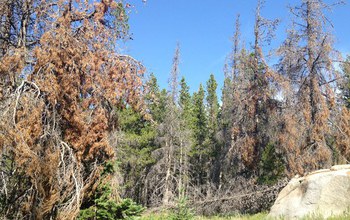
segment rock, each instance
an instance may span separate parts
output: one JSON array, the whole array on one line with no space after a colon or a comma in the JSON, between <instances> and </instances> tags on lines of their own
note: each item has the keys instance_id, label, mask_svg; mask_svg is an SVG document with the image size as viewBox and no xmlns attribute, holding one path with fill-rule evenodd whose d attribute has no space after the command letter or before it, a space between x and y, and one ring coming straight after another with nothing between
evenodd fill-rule
<instances>
[{"instance_id":1,"label":"rock","mask_svg":"<svg viewBox=\"0 0 350 220\"><path fill-rule=\"evenodd\" d=\"M304 177L294 177L279 194L269 213L269 217L274 218L284 217L282 219L299 219L307 215L321 215L325 218L332 216L341 215L348 211L350 207L350 165L338 165L333 167L330 169L324 169L313 172Z\"/></svg>"},{"instance_id":2,"label":"rock","mask_svg":"<svg viewBox=\"0 0 350 220\"><path fill-rule=\"evenodd\" d=\"M332 166L330 170L334 171L339 170L349 169L350 171L350 164L345 164L347 165L336 165Z\"/></svg>"}]
</instances>

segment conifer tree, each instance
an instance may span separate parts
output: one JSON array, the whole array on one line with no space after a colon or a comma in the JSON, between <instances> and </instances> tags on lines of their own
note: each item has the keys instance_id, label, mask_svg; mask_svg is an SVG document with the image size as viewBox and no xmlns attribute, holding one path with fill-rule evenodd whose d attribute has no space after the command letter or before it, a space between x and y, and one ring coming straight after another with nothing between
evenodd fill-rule
<instances>
[{"instance_id":1,"label":"conifer tree","mask_svg":"<svg viewBox=\"0 0 350 220\"><path fill-rule=\"evenodd\" d=\"M217 83L213 74L211 74L206 86L206 91L207 93L206 98L206 102L207 108L206 106L208 117L208 138L207 136L208 142L208 148L209 164L215 164L215 162L219 160L220 154L220 146L218 142L218 132L219 128L218 124L219 122L218 118L219 114L219 105L217 95ZM210 180L219 175L218 167L212 166L206 171L210 173Z\"/></svg>"},{"instance_id":2,"label":"conifer tree","mask_svg":"<svg viewBox=\"0 0 350 220\"><path fill-rule=\"evenodd\" d=\"M163 206L167 206L172 199L174 199L174 194L178 189L178 185L174 184L174 181L177 180L176 173L179 166L176 156L179 146L181 137L179 137L181 128L179 119L180 117L180 113L177 105L178 91L179 64L180 56L180 49L179 44L177 44L174 55L173 59L172 68L169 80L169 95L166 104L165 117L160 129L161 129L164 137L164 142L165 146L164 150L165 160L165 167L166 167L163 193L162 204Z\"/></svg>"},{"instance_id":3,"label":"conifer tree","mask_svg":"<svg viewBox=\"0 0 350 220\"><path fill-rule=\"evenodd\" d=\"M147 90L147 92L145 95L145 101L147 105L149 113L154 116L156 115L155 111L157 110L157 105L159 101L158 99L159 97L160 91L157 79L153 73L151 73L148 80L146 81L145 86Z\"/></svg>"},{"instance_id":4,"label":"conifer tree","mask_svg":"<svg viewBox=\"0 0 350 220\"><path fill-rule=\"evenodd\" d=\"M112 175L101 179L101 173L105 164L109 161L115 159L115 153L109 135L118 127L114 109L128 105L139 110L143 107L141 97L143 91L142 80L144 69L140 63L130 56L126 56L116 52L118 39L127 39L127 14L123 3L119 1L97 1L93 4L89 1L60 1L56 0L44 1L28 1L10 0L1 2L0 9L1 22L0 29L1 46L0 65L0 106L5 106L0 117L1 163L2 180L1 203L0 218L13 219L75 219L80 209L91 205L91 197L101 181L112 179ZM113 194L117 194L117 188L113 187Z\"/></svg>"},{"instance_id":5,"label":"conifer tree","mask_svg":"<svg viewBox=\"0 0 350 220\"><path fill-rule=\"evenodd\" d=\"M223 84L221 99L222 103L219 114L220 121L219 125L221 134L218 145L221 145L220 154L220 159L216 160L215 173L213 177L214 182L218 183L222 177L222 174L229 172L229 168L233 166L228 163L230 157L227 157L228 152L231 148L232 144L232 131L235 114L235 104L234 100L235 90L236 89L235 85L239 84L238 80L239 72L239 65L241 49L240 48L240 22L239 20L241 15L237 15L235 26L235 31L233 39L233 46L231 54L226 58L226 62L224 68L224 86Z\"/></svg>"},{"instance_id":6,"label":"conifer tree","mask_svg":"<svg viewBox=\"0 0 350 220\"><path fill-rule=\"evenodd\" d=\"M201 185L206 183L208 175L208 162L207 158L209 151L208 152L207 137L208 132L207 128L208 124L207 114L205 106L205 92L201 83L198 91L193 94L193 106L194 128L193 130L194 140L192 152L193 156L192 157L192 162L191 164L195 167L192 171L193 175L191 176L195 177L195 181L197 185Z\"/></svg>"},{"instance_id":7,"label":"conifer tree","mask_svg":"<svg viewBox=\"0 0 350 220\"><path fill-rule=\"evenodd\" d=\"M336 125L334 130L334 134L335 142L336 147L331 149L334 151L334 163L341 164L350 162L350 57L348 56L341 66L342 67L343 81L341 85L342 97L342 101L338 102L341 104L337 108L335 120Z\"/></svg>"},{"instance_id":8,"label":"conifer tree","mask_svg":"<svg viewBox=\"0 0 350 220\"><path fill-rule=\"evenodd\" d=\"M147 174L146 179L150 199L153 204L161 205L167 207L170 203L175 201L177 197L183 197L187 190L189 183L189 171L188 154L191 144L191 134L189 130L188 125L184 118L187 113L184 112L190 112L189 106L185 106L189 93L185 81L182 82L183 87L179 102L182 103L180 109L178 103L178 85L179 69L180 49L178 44L174 54L172 70L169 79L169 92L163 89L159 95L159 103L157 112L161 114L158 118L157 136L156 141L160 147L153 152L155 156L156 162Z\"/></svg>"},{"instance_id":9,"label":"conifer tree","mask_svg":"<svg viewBox=\"0 0 350 220\"><path fill-rule=\"evenodd\" d=\"M269 124L268 111L267 104L272 98L270 87L267 75L269 68L264 59L261 44L269 41L273 36L273 32L276 27L278 20L271 21L263 18L260 13L262 6L262 1L258 1L255 20L254 33L255 40L251 54L245 54L245 50L241 50L240 60L238 67L238 74L235 78L235 83L234 104L237 108L235 111L235 116L232 127L232 142L228 154L228 158L232 157L231 161L236 161L237 171L249 175L254 174L258 174L258 161L260 160L261 154L269 142L269 134L268 136Z\"/></svg>"},{"instance_id":10,"label":"conifer tree","mask_svg":"<svg viewBox=\"0 0 350 220\"><path fill-rule=\"evenodd\" d=\"M179 106L181 114L179 119L180 123L181 132L180 145L180 170L179 172L181 176L179 186L179 198L185 197L190 181L190 176L189 171L190 167L189 160L189 154L193 141L193 134L192 130L193 126L193 116L192 114L193 108L191 100L191 96L189 92L189 87L186 82L183 76L180 82Z\"/></svg>"},{"instance_id":11,"label":"conifer tree","mask_svg":"<svg viewBox=\"0 0 350 220\"><path fill-rule=\"evenodd\" d=\"M334 91L337 75L336 71L334 70L332 54L336 54L332 46L332 38L331 33L327 32L329 25L329 21L325 14L325 10L329 9L330 5L321 0L303 0L300 6L291 9L294 19L293 29L289 31L288 38L279 50L282 56L280 64L280 71L284 75L292 82L284 90L286 107L283 115L284 119L282 134L280 138L280 144L286 152L288 170L293 176L294 174L330 166L333 162L332 157L334 150L328 142L333 129L331 125L337 123L332 116L339 108L335 108L335 95Z\"/></svg>"},{"instance_id":12,"label":"conifer tree","mask_svg":"<svg viewBox=\"0 0 350 220\"><path fill-rule=\"evenodd\" d=\"M212 143L216 142L215 137L218 130L218 120L217 122L218 117L219 105L217 96L216 92L217 88L217 83L213 74L211 74L209 79L207 82L207 90L206 88L207 93L206 100L208 115L208 126L209 138L211 139L211 143Z\"/></svg>"},{"instance_id":13,"label":"conifer tree","mask_svg":"<svg viewBox=\"0 0 350 220\"><path fill-rule=\"evenodd\" d=\"M121 194L124 198L130 198L139 203L147 204L147 190L144 181L144 176L146 173L155 162L151 155L152 152L158 148L155 142L156 136L157 135L156 124L146 116L136 111L129 107L126 108L118 111L119 130L113 134L113 137L119 145L114 147L116 147L116 151L118 155L117 161L120 163L119 167L123 178L122 181L123 186ZM144 108L148 108L147 104Z\"/></svg>"},{"instance_id":14,"label":"conifer tree","mask_svg":"<svg viewBox=\"0 0 350 220\"><path fill-rule=\"evenodd\" d=\"M345 104L350 110L350 55L349 57L348 55L346 60L342 65L342 70L344 77L344 81L341 89L342 89L343 96L344 102L345 100Z\"/></svg>"},{"instance_id":15,"label":"conifer tree","mask_svg":"<svg viewBox=\"0 0 350 220\"><path fill-rule=\"evenodd\" d=\"M191 95L189 91L189 86L188 86L184 77L182 77L180 83L180 89L179 106L182 112L182 117L186 120L188 125L191 127L191 124L193 120L192 117L193 105L191 99L192 99Z\"/></svg>"}]
</instances>

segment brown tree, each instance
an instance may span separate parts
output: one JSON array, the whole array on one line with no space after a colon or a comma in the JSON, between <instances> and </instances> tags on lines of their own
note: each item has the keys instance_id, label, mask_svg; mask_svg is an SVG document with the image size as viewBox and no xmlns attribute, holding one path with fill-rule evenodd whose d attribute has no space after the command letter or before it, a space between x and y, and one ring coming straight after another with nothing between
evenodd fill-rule
<instances>
[{"instance_id":1,"label":"brown tree","mask_svg":"<svg viewBox=\"0 0 350 220\"><path fill-rule=\"evenodd\" d=\"M105 162L114 158L114 152L109 141L109 133L117 126L116 119L113 115L113 109L129 104L139 109L141 105L140 96L142 92L141 78L143 70L140 64L132 58L115 53L116 41L126 35L126 21L127 15L121 2L103 0L92 4L85 1L22 1L10 0L1 5L1 15L4 19L1 27L2 53L0 64L1 90L0 104L1 108L0 123L0 145L2 166L1 199L2 203L0 211L2 218L51 219L72 219L76 217L82 204L90 198L100 181L100 176Z\"/></svg>"},{"instance_id":2,"label":"brown tree","mask_svg":"<svg viewBox=\"0 0 350 220\"><path fill-rule=\"evenodd\" d=\"M233 84L234 92L233 96L234 116L232 126L231 144L227 154L230 161L236 165L236 172L247 172L251 174L258 174L258 162L260 159L262 151L269 142L269 113L268 102L272 99L273 95L270 89L268 74L270 68L265 61L262 49L262 44L269 41L273 35L274 30L278 24L278 20L271 21L263 18L260 14L261 9L263 5L263 1L258 1L256 12L254 31L255 40L253 50L251 54L247 54L247 50L241 50L240 55L236 55L236 59L234 68L236 73L233 80Z\"/></svg>"},{"instance_id":3,"label":"brown tree","mask_svg":"<svg viewBox=\"0 0 350 220\"><path fill-rule=\"evenodd\" d=\"M285 79L288 85L284 90L285 110L283 115L284 119L280 141L281 145L284 149L290 174L301 173L323 167L328 167L333 163L332 159L333 147L330 143L332 138L332 133L337 123L332 115L337 115L338 108L335 101L336 96L335 91L338 75L334 68L333 61L337 59L336 52L332 47L332 36L329 30L329 21L323 12L331 7L321 0L303 0L300 6L291 9L292 14L295 15L293 29L289 31L288 38L279 50L282 57L280 64L280 72L286 77Z\"/></svg>"}]
</instances>

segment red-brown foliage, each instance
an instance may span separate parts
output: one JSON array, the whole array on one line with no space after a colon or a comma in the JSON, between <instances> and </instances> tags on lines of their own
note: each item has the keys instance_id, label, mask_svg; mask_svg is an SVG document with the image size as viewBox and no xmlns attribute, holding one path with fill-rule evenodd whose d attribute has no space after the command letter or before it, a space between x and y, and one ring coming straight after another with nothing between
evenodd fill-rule
<instances>
[{"instance_id":1,"label":"red-brown foliage","mask_svg":"<svg viewBox=\"0 0 350 220\"><path fill-rule=\"evenodd\" d=\"M0 101L1 105L0 126L0 147L3 166L2 171L3 175L2 195L6 205L0 210L3 216L10 214L32 219L43 219L51 217L62 219L72 219L76 216L83 201L92 194L98 183L103 164L114 157L114 151L108 141L108 133L117 127L117 122L112 111L128 104L139 110L141 106L142 81L143 67L131 57L119 55L114 52L117 40L122 37L125 14L120 2L110 1L103 1L92 4L82 1L53 1L24 7L33 16L30 21L35 24L21 28L32 28L33 33L37 27L43 32L35 47L20 43L18 48L7 48L0 61ZM39 13L52 12L42 20ZM13 186L23 179L23 184ZM8 7L7 11L14 12L13 8Z\"/></svg>"}]
</instances>

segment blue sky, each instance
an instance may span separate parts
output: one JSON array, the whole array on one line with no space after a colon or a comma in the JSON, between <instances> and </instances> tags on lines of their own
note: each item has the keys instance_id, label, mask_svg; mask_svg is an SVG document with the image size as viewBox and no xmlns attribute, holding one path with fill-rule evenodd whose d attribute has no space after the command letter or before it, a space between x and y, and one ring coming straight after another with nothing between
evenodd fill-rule
<instances>
[{"instance_id":1,"label":"blue sky","mask_svg":"<svg viewBox=\"0 0 350 220\"><path fill-rule=\"evenodd\" d=\"M254 12L257 0L147 0L146 5L140 0L129 0L133 6L129 22L133 40L127 41L122 48L122 52L129 54L142 62L146 67L148 72L154 72L162 88L167 88L167 80L170 73L172 59L177 41L181 45L181 51L180 74L185 76L192 92L197 90L200 83L204 84L209 79L209 75L213 73L219 84L220 90L223 82L223 69L225 58L231 51L235 19L237 14L241 14L241 36L248 48L253 39ZM278 18L282 20L276 32L276 37L271 44L271 48L276 48L285 39L285 31L290 22L291 17L286 6L299 4L301 0L267 0L265 6L262 10L262 16L271 19ZM329 16L334 25L335 47L344 54L350 53L350 6L348 2L345 6L335 7ZM336 2L334 1L326 0L326 2Z\"/></svg>"}]
</instances>

